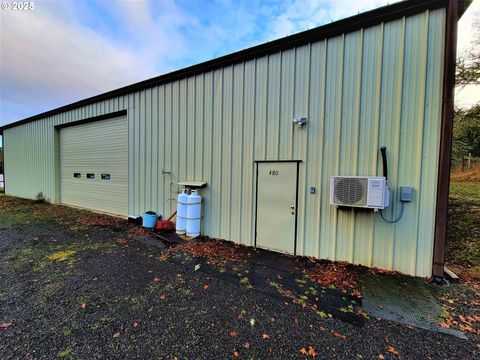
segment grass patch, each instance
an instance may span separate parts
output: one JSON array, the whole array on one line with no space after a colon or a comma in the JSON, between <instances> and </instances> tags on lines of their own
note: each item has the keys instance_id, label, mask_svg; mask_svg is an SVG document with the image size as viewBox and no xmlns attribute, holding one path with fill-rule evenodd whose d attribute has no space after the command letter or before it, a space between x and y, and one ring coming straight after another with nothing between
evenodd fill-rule
<instances>
[{"instance_id":1,"label":"grass patch","mask_svg":"<svg viewBox=\"0 0 480 360\"><path fill-rule=\"evenodd\" d=\"M69 346L70 347L68 347L62 351L59 352L58 355L59 358L70 358L73 352L73 348Z\"/></svg>"},{"instance_id":2,"label":"grass patch","mask_svg":"<svg viewBox=\"0 0 480 360\"><path fill-rule=\"evenodd\" d=\"M17 271L30 266L35 266L46 256L45 249L38 248L33 246L26 246L26 247L15 249L7 253L4 261L0 263L0 268L4 267L13 271Z\"/></svg>"},{"instance_id":3,"label":"grass patch","mask_svg":"<svg viewBox=\"0 0 480 360\"><path fill-rule=\"evenodd\" d=\"M477 274L480 275L480 182L470 181L452 181L450 185L450 196L448 216L447 235L447 247L446 254L447 266L451 265L460 267L473 275Z\"/></svg>"},{"instance_id":4,"label":"grass patch","mask_svg":"<svg viewBox=\"0 0 480 360\"><path fill-rule=\"evenodd\" d=\"M65 224L71 226L73 232L87 228L91 226L98 226L123 227L125 223L124 219L101 214L97 214L86 210L69 208L61 205L54 205L49 203L50 199L40 200L42 201L17 198L5 195L0 197L0 212L2 215L0 218L0 228L5 228L14 225L22 225L47 221L53 221L60 224Z\"/></svg>"},{"instance_id":5,"label":"grass patch","mask_svg":"<svg viewBox=\"0 0 480 360\"><path fill-rule=\"evenodd\" d=\"M477 165L473 167L469 170L466 170L456 169L451 172L451 179L452 181L461 182L480 182L480 164L477 164Z\"/></svg>"},{"instance_id":6,"label":"grass patch","mask_svg":"<svg viewBox=\"0 0 480 360\"><path fill-rule=\"evenodd\" d=\"M450 191L451 197L459 198L479 204L480 204L480 182L460 182L452 181L450 185Z\"/></svg>"},{"instance_id":7,"label":"grass patch","mask_svg":"<svg viewBox=\"0 0 480 360\"><path fill-rule=\"evenodd\" d=\"M36 272L44 270L57 263L66 264L67 267L73 267L75 263L74 256L86 251L111 251L117 249L118 245L114 242L96 243L80 243L60 245L46 246L41 242L9 251L6 255L4 262L0 262L0 267L12 271L18 271L27 268L31 268ZM63 273L67 274L65 266L62 266Z\"/></svg>"},{"instance_id":8,"label":"grass patch","mask_svg":"<svg viewBox=\"0 0 480 360\"><path fill-rule=\"evenodd\" d=\"M76 251L72 250L67 250L63 251L60 251L47 256L47 259L51 261L64 261L75 254L76 254Z\"/></svg>"}]
</instances>

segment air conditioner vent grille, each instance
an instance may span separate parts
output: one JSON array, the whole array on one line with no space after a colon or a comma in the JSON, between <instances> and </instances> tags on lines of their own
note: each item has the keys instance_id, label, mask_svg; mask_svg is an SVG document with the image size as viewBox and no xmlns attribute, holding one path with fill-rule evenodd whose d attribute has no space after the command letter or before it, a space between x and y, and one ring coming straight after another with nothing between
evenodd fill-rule
<instances>
[{"instance_id":1,"label":"air conditioner vent grille","mask_svg":"<svg viewBox=\"0 0 480 360\"><path fill-rule=\"evenodd\" d=\"M336 204L363 206L367 206L368 178L334 178L334 196Z\"/></svg>"}]
</instances>

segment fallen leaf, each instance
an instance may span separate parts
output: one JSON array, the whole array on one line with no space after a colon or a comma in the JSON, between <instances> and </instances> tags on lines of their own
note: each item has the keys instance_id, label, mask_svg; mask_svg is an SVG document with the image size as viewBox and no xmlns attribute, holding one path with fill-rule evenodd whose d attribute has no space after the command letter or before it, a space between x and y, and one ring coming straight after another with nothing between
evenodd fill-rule
<instances>
[{"instance_id":1,"label":"fallen leaf","mask_svg":"<svg viewBox=\"0 0 480 360\"><path fill-rule=\"evenodd\" d=\"M209 285L205 284L203 287L204 289L208 289Z\"/></svg>"},{"instance_id":2,"label":"fallen leaf","mask_svg":"<svg viewBox=\"0 0 480 360\"><path fill-rule=\"evenodd\" d=\"M243 344L243 347L247 349L249 349L251 345L250 344L249 342L245 342L247 343Z\"/></svg>"},{"instance_id":3,"label":"fallen leaf","mask_svg":"<svg viewBox=\"0 0 480 360\"><path fill-rule=\"evenodd\" d=\"M363 297L362 293L357 289L353 290L352 294L350 295L355 296L360 299L361 298Z\"/></svg>"},{"instance_id":4,"label":"fallen leaf","mask_svg":"<svg viewBox=\"0 0 480 360\"><path fill-rule=\"evenodd\" d=\"M255 326L255 319L251 318L253 319L250 319L250 324L252 327Z\"/></svg>"},{"instance_id":5,"label":"fallen leaf","mask_svg":"<svg viewBox=\"0 0 480 360\"><path fill-rule=\"evenodd\" d=\"M461 331L473 333L474 331L475 330L471 327L473 326L467 325L459 324L459 330Z\"/></svg>"},{"instance_id":6,"label":"fallen leaf","mask_svg":"<svg viewBox=\"0 0 480 360\"><path fill-rule=\"evenodd\" d=\"M309 346L308 354L314 358L318 355L317 354L312 346Z\"/></svg>"},{"instance_id":7,"label":"fallen leaf","mask_svg":"<svg viewBox=\"0 0 480 360\"><path fill-rule=\"evenodd\" d=\"M138 322L134 322L133 325L134 329L135 328L139 326L139 323Z\"/></svg>"},{"instance_id":8,"label":"fallen leaf","mask_svg":"<svg viewBox=\"0 0 480 360\"><path fill-rule=\"evenodd\" d=\"M198 263L196 266L195 264L194 271L198 271L201 267L200 263L199 265Z\"/></svg>"},{"instance_id":9,"label":"fallen leaf","mask_svg":"<svg viewBox=\"0 0 480 360\"><path fill-rule=\"evenodd\" d=\"M80 304L80 307L83 309L87 308L86 307L86 305L87 304L84 303Z\"/></svg>"},{"instance_id":10,"label":"fallen leaf","mask_svg":"<svg viewBox=\"0 0 480 360\"><path fill-rule=\"evenodd\" d=\"M160 301L161 299L162 301L166 299L166 296L165 295L161 295L160 297Z\"/></svg>"},{"instance_id":11,"label":"fallen leaf","mask_svg":"<svg viewBox=\"0 0 480 360\"><path fill-rule=\"evenodd\" d=\"M13 324L9 322L5 322L1 324L0 323L0 328L5 329L9 328L9 327Z\"/></svg>"},{"instance_id":12,"label":"fallen leaf","mask_svg":"<svg viewBox=\"0 0 480 360\"><path fill-rule=\"evenodd\" d=\"M395 355L399 355L399 352L395 350L396 349L392 346L389 346L388 349L389 352L395 354Z\"/></svg>"},{"instance_id":13,"label":"fallen leaf","mask_svg":"<svg viewBox=\"0 0 480 360\"><path fill-rule=\"evenodd\" d=\"M306 349L305 348L301 348L299 352L305 355L309 354L308 353Z\"/></svg>"},{"instance_id":14,"label":"fallen leaf","mask_svg":"<svg viewBox=\"0 0 480 360\"><path fill-rule=\"evenodd\" d=\"M453 323L451 319L447 319L446 321L440 321L439 324L442 328L450 328Z\"/></svg>"},{"instance_id":15,"label":"fallen leaf","mask_svg":"<svg viewBox=\"0 0 480 360\"><path fill-rule=\"evenodd\" d=\"M239 353L236 351L234 351L233 356L234 358L238 358L239 357Z\"/></svg>"},{"instance_id":16,"label":"fallen leaf","mask_svg":"<svg viewBox=\"0 0 480 360\"><path fill-rule=\"evenodd\" d=\"M384 355L380 354L379 356L378 354L378 359L383 360L385 359Z\"/></svg>"},{"instance_id":17,"label":"fallen leaf","mask_svg":"<svg viewBox=\"0 0 480 360\"><path fill-rule=\"evenodd\" d=\"M232 331L230 334L231 337L236 337L237 335L236 331Z\"/></svg>"},{"instance_id":18,"label":"fallen leaf","mask_svg":"<svg viewBox=\"0 0 480 360\"><path fill-rule=\"evenodd\" d=\"M128 242L127 240L122 238L119 238L115 241L118 243L123 245L128 243Z\"/></svg>"},{"instance_id":19,"label":"fallen leaf","mask_svg":"<svg viewBox=\"0 0 480 360\"><path fill-rule=\"evenodd\" d=\"M268 334L264 333L262 336L263 339L266 340L270 339L270 336Z\"/></svg>"},{"instance_id":20,"label":"fallen leaf","mask_svg":"<svg viewBox=\"0 0 480 360\"><path fill-rule=\"evenodd\" d=\"M160 282L160 278L156 277L153 279L153 282L157 283Z\"/></svg>"},{"instance_id":21,"label":"fallen leaf","mask_svg":"<svg viewBox=\"0 0 480 360\"><path fill-rule=\"evenodd\" d=\"M271 322L275 322L276 321L275 317L272 317L271 320Z\"/></svg>"},{"instance_id":22,"label":"fallen leaf","mask_svg":"<svg viewBox=\"0 0 480 360\"><path fill-rule=\"evenodd\" d=\"M337 332L334 332L334 336L335 336L344 340L346 339L346 336L341 334Z\"/></svg>"},{"instance_id":23,"label":"fallen leaf","mask_svg":"<svg viewBox=\"0 0 480 360\"><path fill-rule=\"evenodd\" d=\"M121 333L120 335L120 332L117 332L113 334L113 338L117 338L120 337Z\"/></svg>"}]
</instances>

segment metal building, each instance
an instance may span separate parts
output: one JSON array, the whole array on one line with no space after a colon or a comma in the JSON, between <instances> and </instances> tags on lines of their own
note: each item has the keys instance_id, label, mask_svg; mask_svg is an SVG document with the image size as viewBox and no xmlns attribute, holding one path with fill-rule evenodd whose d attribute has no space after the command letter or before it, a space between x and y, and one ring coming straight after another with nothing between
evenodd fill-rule
<instances>
[{"instance_id":1,"label":"metal building","mask_svg":"<svg viewBox=\"0 0 480 360\"><path fill-rule=\"evenodd\" d=\"M397 3L96 96L4 126L0 130L4 135L6 195L34 198L40 193L50 202L71 205L124 216L138 216L150 209L167 216L176 206L175 199L181 181L205 181L202 234L294 254L349 262L399 271L418 276L443 275L453 105L452 94L454 80L457 21L468 5L468 1L422 0ZM382 175L382 164L379 147L386 145L389 170L388 183L392 191L390 205L383 213L387 219L395 217L400 211L399 186L408 186L414 189L413 201L406 203L402 218L396 223L386 223L377 212L329 205L330 175ZM294 120L306 119L306 124L298 126Z\"/></svg>"}]
</instances>

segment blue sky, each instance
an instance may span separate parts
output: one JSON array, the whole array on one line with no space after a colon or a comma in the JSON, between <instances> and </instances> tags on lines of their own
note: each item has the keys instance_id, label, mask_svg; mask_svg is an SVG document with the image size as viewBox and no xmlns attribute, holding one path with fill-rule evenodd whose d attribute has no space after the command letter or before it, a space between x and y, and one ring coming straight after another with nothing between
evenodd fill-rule
<instances>
[{"instance_id":1,"label":"blue sky","mask_svg":"<svg viewBox=\"0 0 480 360\"><path fill-rule=\"evenodd\" d=\"M295 0L235 1L227 0L205 1L40 1L36 0L34 11L0 11L1 49L1 95L0 124L8 123L78 100L264 42L275 39L386 4L384 0L339 0L333 1Z\"/></svg>"},{"instance_id":2,"label":"blue sky","mask_svg":"<svg viewBox=\"0 0 480 360\"><path fill-rule=\"evenodd\" d=\"M385 0L272 0L256 1L252 0L180 1L171 0L153 1L37 1L33 11L0 10L0 125L14 121L88 97L177 69L314 27L387 4Z\"/></svg>"}]
</instances>

